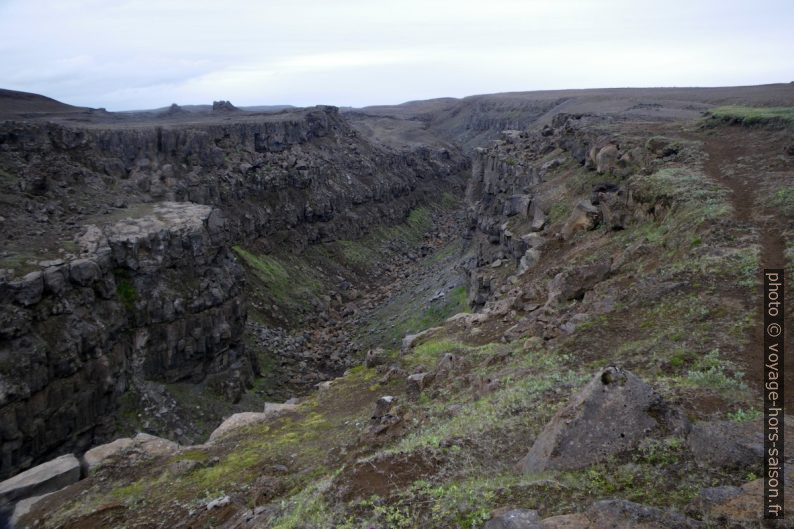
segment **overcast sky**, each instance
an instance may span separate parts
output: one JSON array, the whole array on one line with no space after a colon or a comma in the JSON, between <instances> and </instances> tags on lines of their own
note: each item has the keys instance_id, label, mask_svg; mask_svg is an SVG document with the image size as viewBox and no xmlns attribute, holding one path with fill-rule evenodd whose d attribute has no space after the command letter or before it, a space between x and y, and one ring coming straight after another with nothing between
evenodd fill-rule
<instances>
[{"instance_id":1,"label":"overcast sky","mask_svg":"<svg viewBox=\"0 0 794 529\"><path fill-rule=\"evenodd\" d=\"M237 105L270 104L328 104L360 106L445 96L537 89L627 86L713 86L794 81L794 1L652 1L493 0L485 1L383 0L149 0L0 0L0 87L41 93L72 104L118 110L162 107L171 103L194 104L227 98Z\"/></svg>"}]
</instances>

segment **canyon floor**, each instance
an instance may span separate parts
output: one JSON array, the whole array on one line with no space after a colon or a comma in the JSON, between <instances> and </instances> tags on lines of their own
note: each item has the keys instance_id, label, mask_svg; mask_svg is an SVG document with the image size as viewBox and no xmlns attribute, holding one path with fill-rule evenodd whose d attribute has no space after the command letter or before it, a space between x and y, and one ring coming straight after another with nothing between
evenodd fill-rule
<instances>
[{"instance_id":1,"label":"canyon floor","mask_svg":"<svg viewBox=\"0 0 794 529\"><path fill-rule=\"evenodd\" d=\"M63 488L41 489L15 515L16 526L46 528L546 528L753 528L762 526L761 268L791 269L794 250L794 84L761 87L527 92L338 111L325 107L250 114L224 103L197 116L177 107L138 117L71 108L30 95L8 95L0 107L0 174L4 188L0 348L3 462L7 477L63 454L76 453L83 468ZM786 462L794 455L792 423L786 416ZM790 472L786 472L787 510L794 509ZM779 520L765 526L794 527L789 520Z\"/></svg>"}]
</instances>

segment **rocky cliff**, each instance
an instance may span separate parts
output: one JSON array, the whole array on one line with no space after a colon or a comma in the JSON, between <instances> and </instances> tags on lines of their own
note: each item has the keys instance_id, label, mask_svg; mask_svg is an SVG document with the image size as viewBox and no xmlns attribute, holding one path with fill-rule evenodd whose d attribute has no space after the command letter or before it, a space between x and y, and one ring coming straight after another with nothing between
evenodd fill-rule
<instances>
[{"instance_id":1,"label":"rocky cliff","mask_svg":"<svg viewBox=\"0 0 794 529\"><path fill-rule=\"evenodd\" d=\"M44 454L66 450L83 450L114 431L114 409L121 394L146 380L171 381L187 379L202 380L209 375L218 377L221 392L238 392L256 368L255 359L245 354L240 338L245 318L242 270L226 246L221 214L211 206L168 202L138 207L137 216L102 226L90 225L82 241L81 257L39 261L40 270L29 272L21 278L0 283L0 311L2 347L2 472L6 475L35 461Z\"/></svg>"},{"instance_id":2,"label":"rocky cliff","mask_svg":"<svg viewBox=\"0 0 794 529\"><path fill-rule=\"evenodd\" d=\"M601 226L610 230L623 230L628 221L653 217L655 208L664 209L662 204L642 204L642 196L626 178L635 173L651 174L665 155L674 158L683 147L663 138L649 139L647 134L617 134L612 131L613 121L603 116L561 113L555 116L550 124L527 131L505 131L487 148L475 149L471 174L466 193L469 229L468 237L476 250L476 261L472 263L470 301L475 305L482 305L492 291L491 278L493 274L484 266L512 262L522 274L538 262L542 247L548 243L570 240L577 232ZM564 188L580 198L570 212L560 204ZM563 187L554 181L561 169L576 174ZM548 229L553 222L554 232Z\"/></svg>"},{"instance_id":3,"label":"rocky cliff","mask_svg":"<svg viewBox=\"0 0 794 529\"><path fill-rule=\"evenodd\" d=\"M190 117L190 121L155 119L143 122L116 115L79 114L67 117L6 120L0 124L0 182L5 196L0 209L4 245L0 257L0 454L0 477L5 477L57 453L83 450L113 434L120 399L132 390L158 401L148 382L202 381L219 395L235 401L259 370L255 356L245 350L243 339L246 310L244 273L230 247L250 240L265 248L275 245L297 248L339 237L356 238L379 224L403 221L410 210L467 168L467 160L454 148L387 149L368 142L350 128L334 107L317 108L274 115L236 112L231 116Z\"/></svg>"}]
</instances>

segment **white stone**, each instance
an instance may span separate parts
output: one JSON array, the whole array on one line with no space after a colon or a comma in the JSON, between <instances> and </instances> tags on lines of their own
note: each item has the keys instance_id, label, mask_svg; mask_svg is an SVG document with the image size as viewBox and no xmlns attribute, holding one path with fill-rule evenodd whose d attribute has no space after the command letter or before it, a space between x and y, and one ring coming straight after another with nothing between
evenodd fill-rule
<instances>
[{"instance_id":1,"label":"white stone","mask_svg":"<svg viewBox=\"0 0 794 529\"><path fill-rule=\"evenodd\" d=\"M59 490L79 480L81 471L78 459L73 454L67 454L27 470L0 483L0 498L12 503L22 499L40 495Z\"/></svg>"},{"instance_id":2,"label":"white stone","mask_svg":"<svg viewBox=\"0 0 794 529\"><path fill-rule=\"evenodd\" d=\"M82 457L82 465L85 472L88 472L101 464L109 458L113 457L129 448L133 446L134 442L131 438L120 438L111 442L91 448Z\"/></svg>"}]
</instances>

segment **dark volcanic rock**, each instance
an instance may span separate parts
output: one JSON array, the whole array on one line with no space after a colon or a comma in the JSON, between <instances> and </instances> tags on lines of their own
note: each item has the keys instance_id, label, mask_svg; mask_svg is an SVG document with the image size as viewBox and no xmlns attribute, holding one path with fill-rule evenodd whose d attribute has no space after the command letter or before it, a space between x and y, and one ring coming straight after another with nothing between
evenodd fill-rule
<instances>
[{"instance_id":1,"label":"dark volcanic rock","mask_svg":"<svg viewBox=\"0 0 794 529\"><path fill-rule=\"evenodd\" d=\"M65 451L79 452L113 437L115 412L121 397L133 388L158 411L163 400L155 383L202 382L236 402L258 369L255 357L243 347L246 306L243 271L230 246L259 240L264 248L274 243L294 249L338 238L355 239L382 223L399 223L432 192L458 188L467 161L458 150L417 147L399 152L371 144L357 135L334 107L321 107L269 115L235 112L225 116L183 117L186 113L172 107L173 116L154 116L152 122L127 121L118 114L98 123L40 119L0 122L0 169L10 177L0 180L4 249L19 266L0 273L0 479ZM332 354L327 361L335 372L346 367L346 359ZM229 105L219 103L217 112L227 112ZM30 230L46 221L47 230ZM29 256L29 247L42 248Z\"/></svg>"},{"instance_id":2,"label":"dark volcanic rock","mask_svg":"<svg viewBox=\"0 0 794 529\"><path fill-rule=\"evenodd\" d=\"M515 509L495 517L490 520L485 524L483 529L545 529L537 512L533 510L519 509Z\"/></svg>"},{"instance_id":3,"label":"dark volcanic rock","mask_svg":"<svg viewBox=\"0 0 794 529\"><path fill-rule=\"evenodd\" d=\"M83 258L49 266L45 273L47 288L35 287L36 295L14 296L15 303L0 303L0 316L4 320L19 318L27 324L8 329L0 348L0 355L14 350L16 362L4 364L3 378L9 389L0 393L0 414L3 418L1 475L6 476L21 466L27 466L52 450L86 448L112 431L114 405L120 395L143 379L160 381L201 380L211 374L219 376L230 372L230 367L241 365L249 380L256 365L255 357L246 354L241 339L245 318L243 299L243 271L213 226L213 207L182 203L160 203L140 209L138 217L93 229L92 253L85 253ZM0 282L0 299L8 299L6 292L20 291L19 285ZM34 287L25 286L21 291L28 292Z\"/></svg>"},{"instance_id":4,"label":"dark volcanic rock","mask_svg":"<svg viewBox=\"0 0 794 529\"><path fill-rule=\"evenodd\" d=\"M739 468L757 465L763 458L764 451L763 434L763 428L760 421L741 423L730 421L715 421L711 422L702 422L694 424L687 440L687 445L699 461L714 466Z\"/></svg>"},{"instance_id":5,"label":"dark volcanic rock","mask_svg":"<svg viewBox=\"0 0 794 529\"><path fill-rule=\"evenodd\" d=\"M590 528L633 529L640 527L644 529L704 529L708 526L704 523L687 517L679 513L639 504L625 500L605 500L594 503L586 513Z\"/></svg>"},{"instance_id":6,"label":"dark volcanic rock","mask_svg":"<svg viewBox=\"0 0 794 529\"><path fill-rule=\"evenodd\" d=\"M81 470L79 461L73 455L68 454L39 465L0 483L0 500L15 502L33 496L37 496L58 490L78 481L80 477Z\"/></svg>"},{"instance_id":7,"label":"dark volcanic rock","mask_svg":"<svg viewBox=\"0 0 794 529\"><path fill-rule=\"evenodd\" d=\"M521 469L526 472L537 472L549 469L572 469L581 468L602 460L611 455L635 448L641 440L653 435L685 431L688 425L685 418L676 410L669 407L650 386L630 372L614 367L608 367L598 374L554 416L537 438L528 453L520 463Z\"/></svg>"}]
</instances>

